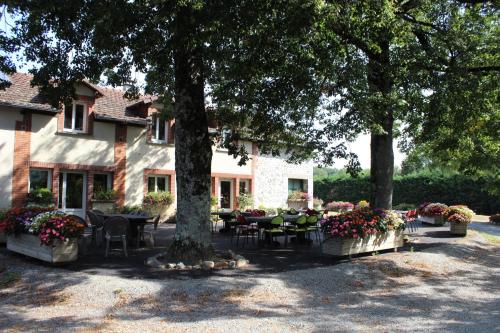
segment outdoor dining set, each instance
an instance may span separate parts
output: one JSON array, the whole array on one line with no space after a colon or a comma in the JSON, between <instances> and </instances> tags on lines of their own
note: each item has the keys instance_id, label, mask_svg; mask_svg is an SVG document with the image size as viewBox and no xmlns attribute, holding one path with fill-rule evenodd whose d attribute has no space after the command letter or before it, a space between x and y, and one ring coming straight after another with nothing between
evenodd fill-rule
<instances>
[{"instance_id":1,"label":"outdoor dining set","mask_svg":"<svg viewBox=\"0 0 500 333\"><path fill-rule=\"evenodd\" d=\"M315 236L316 242L321 242L319 222L322 218L322 214L317 212L311 213L311 211L291 209L287 211L280 210L275 214L266 216L265 211L258 210L246 211L242 212L238 210L230 211L220 211L212 212L213 231L216 231L218 222L222 222L223 226L218 231L222 233L230 233L231 237L231 243L236 237L236 244L238 247L240 237L244 236L246 244L250 242L250 237L253 243L257 237L258 244L279 245L277 240L279 236L283 236L285 241L285 248L288 244L289 236L295 244L312 242L311 234Z\"/></svg>"},{"instance_id":2,"label":"outdoor dining set","mask_svg":"<svg viewBox=\"0 0 500 333\"><path fill-rule=\"evenodd\" d=\"M121 214L107 213L97 210L88 210L87 215L90 225L86 229L85 234L91 238L91 244L99 246L105 241L105 257L109 256L111 242L120 241L122 244L124 255L128 257L127 244L130 242L135 243L136 247L140 247L142 242L148 243L148 245L154 247L155 234L160 220L160 215L152 217L143 212L135 212L127 214Z\"/></svg>"}]
</instances>

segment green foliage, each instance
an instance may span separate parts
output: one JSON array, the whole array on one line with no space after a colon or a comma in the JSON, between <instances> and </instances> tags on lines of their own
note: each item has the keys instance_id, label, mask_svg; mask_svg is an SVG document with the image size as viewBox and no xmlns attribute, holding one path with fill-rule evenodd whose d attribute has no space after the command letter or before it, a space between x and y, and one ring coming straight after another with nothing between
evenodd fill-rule
<instances>
[{"instance_id":1,"label":"green foliage","mask_svg":"<svg viewBox=\"0 0 500 333\"><path fill-rule=\"evenodd\" d=\"M240 194L240 195L238 198L238 206L240 210L244 210L248 208L252 208L253 206L253 198L251 195L247 194Z\"/></svg>"},{"instance_id":2,"label":"green foliage","mask_svg":"<svg viewBox=\"0 0 500 333\"><path fill-rule=\"evenodd\" d=\"M401 211L413 210L417 208L418 206L418 204L404 203L399 203L395 205L393 205L393 209L396 210L403 210Z\"/></svg>"},{"instance_id":3,"label":"green foliage","mask_svg":"<svg viewBox=\"0 0 500 333\"><path fill-rule=\"evenodd\" d=\"M35 189L28 193L27 200L27 205L30 206L38 205L42 206L46 206L53 205L55 202L54 196L51 190L47 188L37 188L39 189Z\"/></svg>"},{"instance_id":4,"label":"green foliage","mask_svg":"<svg viewBox=\"0 0 500 333\"><path fill-rule=\"evenodd\" d=\"M125 206L117 207L117 213L124 214L139 213L144 211L143 207L140 205L123 205Z\"/></svg>"},{"instance_id":5,"label":"green foliage","mask_svg":"<svg viewBox=\"0 0 500 333\"><path fill-rule=\"evenodd\" d=\"M217 196L211 196L211 206L212 208L218 205L219 201L219 200Z\"/></svg>"},{"instance_id":6,"label":"green foliage","mask_svg":"<svg viewBox=\"0 0 500 333\"><path fill-rule=\"evenodd\" d=\"M173 201L173 197L172 193L165 191L161 191L157 192L150 192L145 195L143 201L143 205L146 206L167 205L171 205Z\"/></svg>"},{"instance_id":7,"label":"green foliage","mask_svg":"<svg viewBox=\"0 0 500 333\"><path fill-rule=\"evenodd\" d=\"M414 209L416 205L425 202L442 202L450 205L465 204L479 214L490 214L497 213L500 202L500 196L487 191L488 186L500 186L500 182L492 176L474 177L459 175L445 176L438 174L424 174L399 177L394 180L394 190L393 201L394 207L408 203L416 203L407 206ZM335 200L356 201L367 196L370 190L369 178L355 179L325 179L314 182L315 195L327 202Z\"/></svg>"},{"instance_id":8,"label":"green foliage","mask_svg":"<svg viewBox=\"0 0 500 333\"><path fill-rule=\"evenodd\" d=\"M116 191L111 189L107 189L109 190L105 190L94 192L94 199L99 201L111 201L115 199L116 197Z\"/></svg>"}]
</instances>

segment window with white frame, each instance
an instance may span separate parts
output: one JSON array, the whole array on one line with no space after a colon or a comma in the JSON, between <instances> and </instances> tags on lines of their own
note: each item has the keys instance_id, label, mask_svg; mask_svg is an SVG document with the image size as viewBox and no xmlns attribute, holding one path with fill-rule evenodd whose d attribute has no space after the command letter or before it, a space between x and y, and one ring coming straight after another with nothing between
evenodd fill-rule
<instances>
[{"instance_id":1,"label":"window with white frame","mask_svg":"<svg viewBox=\"0 0 500 333\"><path fill-rule=\"evenodd\" d=\"M87 105L83 103L74 102L71 104L65 106L64 115L64 131L73 132L85 132L87 123Z\"/></svg>"},{"instance_id":2,"label":"window with white frame","mask_svg":"<svg viewBox=\"0 0 500 333\"><path fill-rule=\"evenodd\" d=\"M167 142L168 134L168 127L166 126L166 122L164 118L157 114L153 115L152 122L152 133L151 138L153 142L160 143L165 143Z\"/></svg>"},{"instance_id":3,"label":"window with white frame","mask_svg":"<svg viewBox=\"0 0 500 333\"><path fill-rule=\"evenodd\" d=\"M113 175L110 173L98 173L94 174L94 181L93 185L94 193L103 192L105 192L113 189Z\"/></svg>"},{"instance_id":4,"label":"window with white frame","mask_svg":"<svg viewBox=\"0 0 500 333\"><path fill-rule=\"evenodd\" d=\"M29 191L30 191L42 188L46 188L50 189L51 187L52 179L52 175L50 170L44 169L30 169L29 176Z\"/></svg>"},{"instance_id":5,"label":"window with white frame","mask_svg":"<svg viewBox=\"0 0 500 333\"><path fill-rule=\"evenodd\" d=\"M291 192L299 191L300 192L307 192L307 180L303 179L288 179L288 191Z\"/></svg>"},{"instance_id":6,"label":"window with white frame","mask_svg":"<svg viewBox=\"0 0 500 333\"><path fill-rule=\"evenodd\" d=\"M250 192L250 180L248 179L240 179L239 184L239 194L249 194Z\"/></svg>"},{"instance_id":7,"label":"window with white frame","mask_svg":"<svg viewBox=\"0 0 500 333\"><path fill-rule=\"evenodd\" d=\"M148 177L148 192L155 192L170 191L170 176L168 175L153 175Z\"/></svg>"}]
</instances>

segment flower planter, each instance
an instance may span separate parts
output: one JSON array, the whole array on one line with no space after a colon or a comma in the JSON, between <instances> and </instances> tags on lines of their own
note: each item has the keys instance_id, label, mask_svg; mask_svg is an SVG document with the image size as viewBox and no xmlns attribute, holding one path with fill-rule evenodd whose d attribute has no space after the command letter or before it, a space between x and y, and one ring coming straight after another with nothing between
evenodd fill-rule
<instances>
[{"instance_id":1,"label":"flower planter","mask_svg":"<svg viewBox=\"0 0 500 333\"><path fill-rule=\"evenodd\" d=\"M467 232L468 223L462 223L450 222L450 233L453 235L462 236L466 236Z\"/></svg>"},{"instance_id":2,"label":"flower planter","mask_svg":"<svg viewBox=\"0 0 500 333\"><path fill-rule=\"evenodd\" d=\"M326 237L322 244L322 253L334 256L343 256L364 253L368 253L381 250L392 249L396 249L402 246L404 241L403 235L403 231L399 230L397 231L391 230L383 234L377 235L372 235L363 239L344 238L332 237L326 236Z\"/></svg>"},{"instance_id":3,"label":"flower planter","mask_svg":"<svg viewBox=\"0 0 500 333\"><path fill-rule=\"evenodd\" d=\"M11 251L52 263L61 263L75 261L78 257L78 248L77 239L71 239L65 242L58 241L52 246L41 245L39 237L35 235L27 234L20 234L16 235L7 235L7 249Z\"/></svg>"},{"instance_id":4,"label":"flower planter","mask_svg":"<svg viewBox=\"0 0 500 333\"><path fill-rule=\"evenodd\" d=\"M445 221L443 217L444 216L423 216L419 215L418 218L418 220L424 223L429 224L434 224L432 225L440 226L444 225Z\"/></svg>"},{"instance_id":5,"label":"flower planter","mask_svg":"<svg viewBox=\"0 0 500 333\"><path fill-rule=\"evenodd\" d=\"M304 199L299 199L293 200L289 199L288 201L287 199L287 204L290 209L292 209L292 208L297 210L304 209L308 208L308 201Z\"/></svg>"},{"instance_id":6,"label":"flower planter","mask_svg":"<svg viewBox=\"0 0 500 333\"><path fill-rule=\"evenodd\" d=\"M92 203L92 208L98 210L99 210L105 213L110 213L114 212L115 206L115 201L113 200L93 200Z\"/></svg>"}]
</instances>

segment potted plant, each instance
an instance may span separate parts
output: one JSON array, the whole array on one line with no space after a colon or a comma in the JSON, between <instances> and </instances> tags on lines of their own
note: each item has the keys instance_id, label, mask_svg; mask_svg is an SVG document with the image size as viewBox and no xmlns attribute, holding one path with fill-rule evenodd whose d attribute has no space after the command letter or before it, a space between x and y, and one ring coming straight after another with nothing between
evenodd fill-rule
<instances>
[{"instance_id":1,"label":"potted plant","mask_svg":"<svg viewBox=\"0 0 500 333\"><path fill-rule=\"evenodd\" d=\"M7 212L5 218L6 226L5 230L7 235L7 248L11 251L19 253L52 263L58 263L74 261L78 258L78 247L77 240L82 234L84 230L84 226L73 217L66 214L60 211L55 211L38 208L14 208Z\"/></svg>"},{"instance_id":2,"label":"potted plant","mask_svg":"<svg viewBox=\"0 0 500 333\"><path fill-rule=\"evenodd\" d=\"M335 216L331 216L321 221L321 228L325 236L322 245L322 252L329 255L340 256L377 251L391 248L396 249L403 245L403 231L405 228L405 223L398 214L392 211L377 209L373 210L369 209L363 209L343 213Z\"/></svg>"},{"instance_id":3,"label":"potted plant","mask_svg":"<svg viewBox=\"0 0 500 333\"><path fill-rule=\"evenodd\" d=\"M238 206L240 210L244 210L253 206L253 199L251 195L244 193L245 194L240 194L240 196L238 198Z\"/></svg>"},{"instance_id":4,"label":"potted plant","mask_svg":"<svg viewBox=\"0 0 500 333\"><path fill-rule=\"evenodd\" d=\"M165 221L171 218L175 213L173 205L173 196L170 192L164 191L160 191L158 192L150 192L145 195L143 201L143 209L151 215L160 215L160 221Z\"/></svg>"},{"instance_id":5,"label":"potted plant","mask_svg":"<svg viewBox=\"0 0 500 333\"><path fill-rule=\"evenodd\" d=\"M288 207L291 208L298 209L302 209L307 208L309 199L310 199L309 195L307 192L297 191L290 191L288 197Z\"/></svg>"},{"instance_id":6,"label":"potted plant","mask_svg":"<svg viewBox=\"0 0 500 333\"><path fill-rule=\"evenodd\" d=\"M353 204L349 202L337 201L333 201L335 202L331 202L326 205L326 210L330 211L339 212L345 212L352 211L354 208L354 204Z\"/></svg>"},{"instance_id":7,"label":"potted plant","mask_svg":"<svg viewBox=\"0 0 500 333\"><path fill-rule=\"evenodd\" d=\"M47 188L37 188L39 189L34 189L29 192L26 199L26 207L31 208L41 207L42 208L55 208L55 198L51 190Z\"/></svg>"},{"instance_id":8,"label":"potted plant","mask_svg":"<svg viewBox=\"0 0 500 333\"><path fill-rule=\"evenodd\" d=\"M114 211L115 207L116 195L116 191L112 189L100 189L95 191L93 197L92 201L92 205L93 209L97 209L107 213Z\"/></svg>"},{"instance_id":9,"label":"potted plant","mask_svg":"<svg viewBox=\"0 0 500 333\"><path fill-rule=\"evenodd\" d=\"M450 222L450 233L453 235L466 236L468 224L470 223L475 213L465 205L455 205L449 207L447 215L447 221Z\"/></svg>"},{"instance_id":10,"label":"potted plant","mask_svg":"<svg viewBox=\"0 0 500 333\"><path fill-rule=\"evenodd\" d=\"M444 225L446 216L448 211L448 206L444 204L440 203L424 203L419 206L417 210L418 218L421 222L438 226Z\"/></svg>"}]
</instances>

